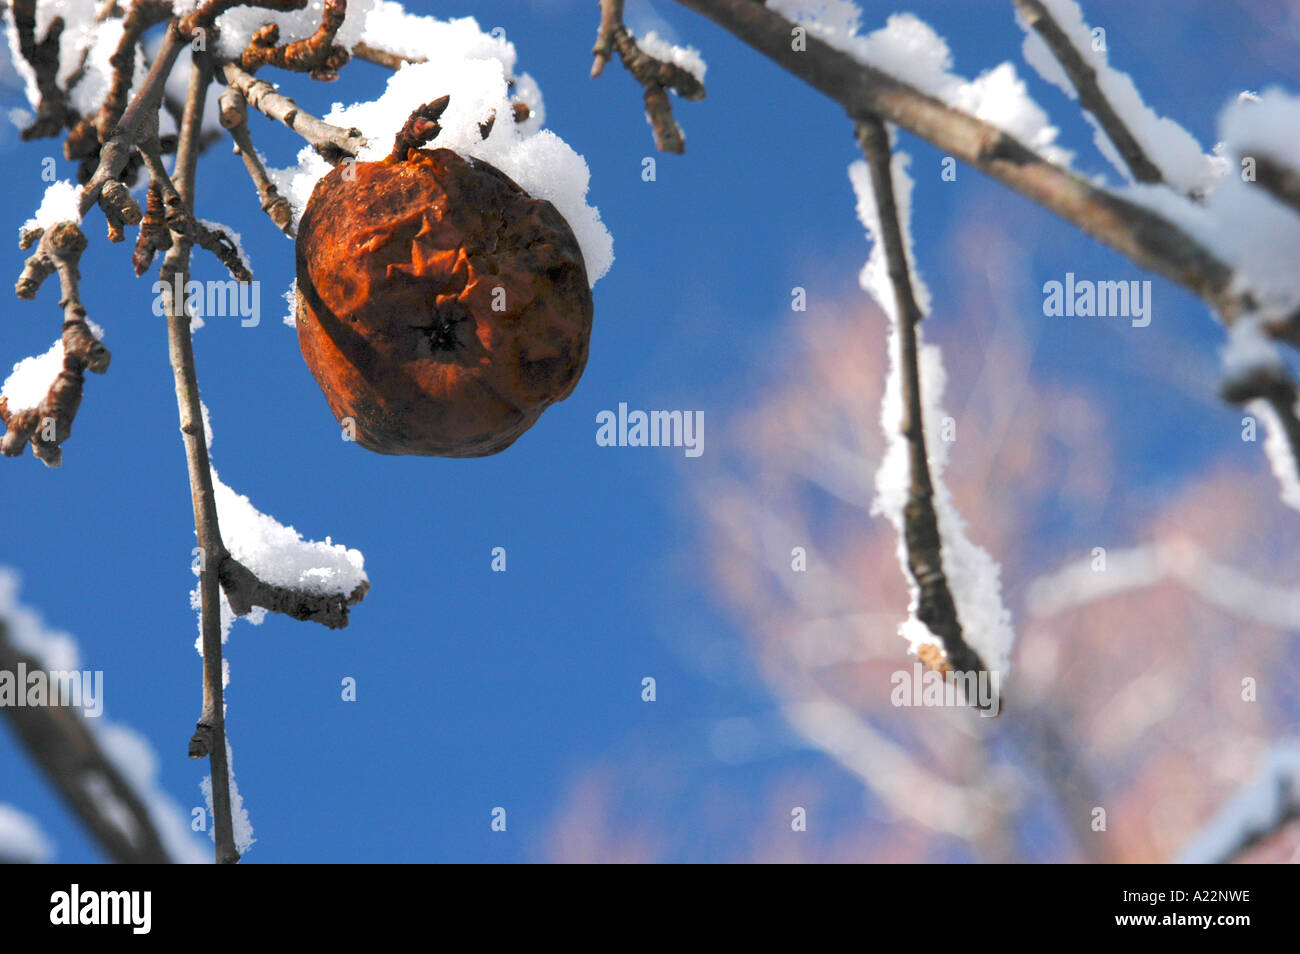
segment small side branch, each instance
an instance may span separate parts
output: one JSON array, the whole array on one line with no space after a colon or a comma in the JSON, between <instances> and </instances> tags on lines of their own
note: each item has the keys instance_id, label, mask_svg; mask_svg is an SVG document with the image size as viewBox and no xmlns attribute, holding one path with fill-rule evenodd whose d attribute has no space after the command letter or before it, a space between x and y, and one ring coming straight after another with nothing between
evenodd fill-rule
<instances>
[{"instance_id":1,"label":"small side branch","mask_svg":"<svg viewBox=\"0 0 1300 954\"><path fill-rule=\"evenodd\" d=\"M256 606L302 621L316 622L332 629L344 628L348 625L349 608L362 600L369 590L369 584L362 582L352 594L315 594L292 588L273 585L261 580L250 569L228 554L222 562L219 575L221 584L233 612L237 615L246 615Z\"/></svg>"},{"instance_id":2,"label":"small side branch","mask_svg":"<svg viewBox=\"0 0 1300 954\"><path fill-rule=\"evenodd\" d=\"M300 109L293 100L278 93L270 83L256 78L235 63L227 63L220 67L221 75L226 85L237 90L250 106L272 119L281 122L311 144L321 156L334 165L348 158L355 158L366 142L361 131L355 128L344 128L332 125Z\"/></svg>"},{"instance_id":3,"label":"small side branch","mask_svg":"<svg viewBox=\"0 0 1300 954\"><path fill-rule=\"evenodd\" d=\"M625 68L644 88L646 112L654 133L657 149L680 154L685 150L685 137L675 119L668 95L670 89L686 100L702 100L706 94L705 86L691 73L677 64L659 60L643 51L623 23L623 0L600 0L601 18L596 42L593 48L594 60L591 72L592 78L600 76L613 53L617 52Z\"/></svg>"},{"instance_id":4,"label":"small side branch","mask_svg":"<svg viewBox=\"0 0 1300 954\"><path fill-rule=\"evenodd\" d=\"M286 198L280 194L277 187L270 179L253 143L247 124L247 104L242 94L235 87L226 87L220 95L220 121L229 133L234 143L234 150L241 158L257 191L262 208L281 231L290 236L294 235L292 210Z\"/></svg>"},{"instance_id":5,"label":"small side branch","mask_svg":"<svg viewBox=\"0 0 1300 954\"><path fill-rule=\"evenodd\" d=\"M427 60L422 57L410 57L389 52L372 46L363 42L359 42L352 48L352 54L357 58L395 71L408 63L421 63Z\"/></svg>"},{"instance_id":6,"label":"small side branch","mask_svg":"<svg viewBox=\"0 0 1300 954\"><path fill-rule=\"evenodd\" d=\"M1012 0L1015 6L1025 20L1040 36L1066 73L1079 96L1080 105L1093 115L1128 167L1137 182L1156 184L1164 182L1164 176L1147 154L1099 86L1095 69L1090 65L1053 17L1041 0Z\"/></svg>"},{"instance_id":7,"label":"small side branch","mask_svg":"<svg viewBox=\"0 0 1300 954\"><path fill-rule=\"evenodd\" d=\"M24 141L57 136L65 127L71 127L79 118L58 83L60 39L65 26L63 18L58 16L52 19L44 37L38 42L35 37L36 19L36 0L12 0L11 5L21 54L35 73L39 99L35 121L20 132Z\"/></svg>"},{"instance_id":8,"label":"small side branch","mask_svg":"<svg viewBox=\"0 0 1300 954\"><path fill-rule=\"evenodd\" d=\"M86 323L86 312L80 301L78 263L88 241L75 222L64 222L44 231L29 232L23 239L28 245L37 241L37 249L26 263L16 287L18 298L32 299L47 276L57 273L60 281L60 305L64 313L62 332L63 360L61 369L40 404L33 408L10 410L6 399L0 398L0 419L7 428L0 442L0 452L7 456L20 456L26 444L31 443L34 455L48 466L58 466L62 460L61 445L70 435L83 393L85 371L104 374L112 356Z\"/></svg>"},{"instance_id":9,"label":"small side branch","mask_svg":"<svg viewBox=\"0 0 1300 954\"><path fill-rule=\"evenodd\" d=\"M191 245L196 245L212 253L227 269L233 278L242 283L251 282L253 276L239 256L237 247L233 239L219 229L210 228L197 220L181 197L163 165L156 140L148 140L139 149L150 176L150 202L155 194L159 197L165 225L169 234L166 247L170 248L176 235L183 235ZM146 234L150 236L149 245L162 244L158 236L157 205L150 205L149 212L141 229L141 244L145 242ZM136 267L148 267L142 248L138 246Z\"/></svg>"},{"instance_id":10,"label":"small side branch","mask_svg":"<svg viewBox=\"0 0 1300 954\"><path fill-rule=\"evenodd\" d=\"M904 416L900 426L909 446L910 481L909 498L904 509L904 535L909 569L920 594L915 616L942 641L945 659L921 657L933 668L961 672L980 672L987 667L964 639L956 608L943 568L942 546L926 447L916 329L923 316L914 294L896 202L890 166L891 150L887 128L878 118L858 121L855 131L870 170L880 221L880 230L898 314L901 354Z\"/></svg>"}]
</instances>

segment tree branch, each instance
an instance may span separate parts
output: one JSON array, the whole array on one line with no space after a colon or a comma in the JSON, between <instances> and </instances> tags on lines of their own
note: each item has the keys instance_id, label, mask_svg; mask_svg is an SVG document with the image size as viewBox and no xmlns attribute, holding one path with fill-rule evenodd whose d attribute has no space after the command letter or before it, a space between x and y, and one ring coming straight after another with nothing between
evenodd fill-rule
<instances>
[{"instance_id":1,"label":"tree branch","mask_svg":"<svg viewBox=\"0 0 1300 954\"><path fill-rule=\"evenodd\" d=\"M685 150L685 137L675 119L667 92L669 88L687 100L702 100L706 94L703 84L689 71L675 64L656 59L643 51L623 23L623 0L600 0L601 19L596 42L593 48L594 60L591 72L593 78L600 76L613 52L617 52L629 73L644 87L646 113L654 133L657 149L680 154Z\"/></svg>"},{"instance_id":2,"label":"tree branch","mask_svg":"<svg viewBox=\"0 0 1300 954\"><path fill-rule=\"evenodd\" d=\"M335 165L346 158L355 158L366 141L361 132L355 128L345 129L328 123L300 109L293 100L280 94L266 81L257 79L233 62L224 64L218 69L225 83L239 92L248 104L270 118L281 122L303 138L327 161Z\"/></svg>"},{"instance_id":3,"label":"tree branch","mask_svg":"<svg viewBox=\"0 0 1300 954\"><path fill-rule=\"evenodd\" d=\"M49 466L59 466L62 458L61 444L68 438L82 398L85 370L104 374L112 356L90 329L79 296L79 261L88 241L75 222L62 222L45 231L37 230L23 236L26 247L36 240L38 248L27 261L15 289L19 298L32 300L47 276L57 273L60 281L60 305L64 312L62 331L63 358L62 367L41 403L33 408L9 410L7 399L0 397L0 417L7 429L0 443L0 452L7 456L20 456L27 442L31 442L35 456Z\"/></svg>"},{"instance_id":4,"label":"tree branch","mask_svg":"<svg viewBox=\"0 0 1300 954\"><path fill-rule=\"evenodd\" d=\"M281 231L290 236L294 235L292 210L286 198L279 193L277 187L270 179L256 151L247 124L247 102L237 88L228 86L222 92L219 98L220 106L220 121L230 134L234 144L234 151L240 156L257 190L262 208Z\"/></svg>"},{"instance_id":5,"label":"tree branch","mask_svg":"<svg viewBox=\"0 0 1300 954\"><path fill-rule=\"evenodd\" d=\"M1093 115L1124 161L1137 181L1152 184L1165 182L1164 176L1139 143L1098 85L1096 72L1058 24L1041 0L1013 0L1014 5L1028 24L1038 33L1069 78L1078 95L1081 106Z\"/></svg>"},{"instance_id":6,"label":"tree branch","mask_svg":"<svg viewBox=\"0 0 1300 954\"><path fill-rule=\"evenodd\" d=\"M347 0L325 0L321 23L313 36L278 47L279 27L273 23L265 25L255 33L238 61L241 68L252 73L264 65L271 65L287 70L308 73L314 80L329 81L337 79L338 71L351 59L348 50L332 43L346 16Z\"/></svg>"},{"instance_id":7,"label":"tree branch","mask_svg":"<svg viewBox=\"0 0 1300 954\"><path fill-rule=\"evenodd\" d=\"M185 232L172 232L172 244L162 264L163 296L168 332L170 360L174 374L180 424L186 452L197 537L200 549L201 640L203 653L203 706L189 749L190 758L210 758L213 817L217 863L236 863L240 857L234 841L224 716L220 595L217 571L225 552L218 524L213 483L207 449L192 346L190 322L183 297L177 298L173 289L185 286L189 273L191 240ZM195 55L192 65L176 160L177 190L182 200L192 207L199 134L207 88L212 75L205 57Z\"/></svg>"},{"instance_id":8,"label":"tree branch","mask_svg":"<svg viewBox=\"0 0 1300 954\"><path fill-rule=\"evenodd\" d=\"M883 245L898 314L904 412L900 427L908 443L910 478L909 497L904 509L904 537L909 568L919 593L916 617L942 642L945 659L921 657L932 669L977 672L987 668L976 652L964 640L957 609L943 569L942 548L926 446L916 328L922 317L913 289L893 187L889 133L880 119L859 120L854 129L870 170L880 223L880 240Z\"/></svg>"},{"instance_id":9,"label":"tree branch","mask_svg":"<svg viewBox=\"0 0 1300 954\"><path fill-rule=\"evenodd\" d=\"M52 19L42 40L38 42L35 37L36 15L36 0L12 0L11 6L21 54L34 71L39 97L36 119L20 133L23 141L56 136L66 127L78 122L78 114L67 101L66 94L58 85L60 39L66 24L60 15Z\"/></svg>"},{"instance_id":10,"label":"tree branch","mask_svg":"<svg viewBox=\"0 0 1300 954\"><path fill-rule=\"evenodd\" d=\"M790 40L793 23L754 0L675 0L682 5L706 17L842 105L854 120L876 116L911 132L1047 208L1142 267L1166 277L1197 294L1229 323L1257 306L1250 292L1232 288L1233 268L1169 220L1137 204L1097 188L1084 179L1046 161L1022 143L986 122L973 118L836 49L812 35L806 36L806 51L792 51Z\"/></svg>"}]
</instances>

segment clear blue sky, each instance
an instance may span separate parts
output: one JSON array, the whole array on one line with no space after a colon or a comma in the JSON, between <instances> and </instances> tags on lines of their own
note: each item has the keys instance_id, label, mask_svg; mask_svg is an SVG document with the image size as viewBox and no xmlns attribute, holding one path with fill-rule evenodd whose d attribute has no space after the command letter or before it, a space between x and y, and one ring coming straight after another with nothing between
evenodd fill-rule
<instances>
[{"instance_id":1,"label":"clear blue sky","mask_svg":"<svg viewBox=\"0 0 1300 954\"><path fill-rule=\"evenodd\" d=\"M505 453L481 460L385 458L345 444L281 317L279 294L293 276L293 248L260 212L242 167L224 142L201 159L198 214L239 230L263 287L264 321L253 329L216 318L195 337L199 377L216 432L214 459L224 480L285 524L363 550L373 589L342 632L273 617L260 627L237 623L230 638L229 722L237 776L258 840L246 861L516 861L537 859L570 782L587 767L630 749L681 765L687 782L670 821L681 834L667 854L681 860L723 860L751 836L711 819L714 786L757 799L771 773L803 765L830 785L829 811L859 811L859 787L821 755L789 749L771 760L730 767L710 758L707 736L718 720L745 714L770 723L771 703L704 582L702 525L690 495L705 466L670 450L601 449L594 441L596 412L617 407L703 409L707 457L723 451L728 427L779 363L784 342L801 332L788 304L792 285L809 287L811 311L843 298L868 252L845 169L856 158L850 125L838 108L707 23L664 0L654 5L709 62L707 101L676 106L689 143L685 157L659 156L657 182L641 181L641 158L654 153L637 86L615 64L599 82L587 78L597 10L591 0L410 4L410 8L503 26L545 93L549 124L589 161L594 201L615 238L615 267L597 287L591 358L578 390ZM83 300L114 354L108 375L92 376L60 471L26 459L0 461L5 510L0 562L23 573L23 600L80 640L86 666L105 670L107 715L144 733L161 755L163 785L184 806L198 805L205 765L184 758L201 696L190 595L193 525L163 323L150 313L150 282L130 273L130 243L110 246L97 211L88 218ZM1265 28L1220 2L1090 0L1085 11L1107 27L1113 62L1131 72L1150 104L1184 122L1208 148L1218 108L1237 90L1298 81L1247 43ZM918 0L905 4L946 36L964 75L1021 58L1009 2ZM1160 338L1124 338L1137 352L1119 357L1117 336L1041 339L1034 364L1045 375L1125 383L1115 402L1177 403L1159 383L1133 384L1130 364L1154 357ZM938 301L961 286L926 250L941 248L955 220L991 196L1023 211L1024 202L965 169L956 188L918 188L915 234L924 272ZM3 731L0 735L0 799L38 817L65 861L97 860L99 854ZM1139 424L1120 436L1126 477L1155 486L1193 465L1232 412L1209 410L1174 439ZM0 229L10 237L39 201L41 158L56 154L61 177L75 174L51 141L23 144L8 130L0 138L7 178ZM1030 268L1037 280L1105 268L1110 278L1141 277L1111 254L1036 212L1041 236ZM47 349L60 325L52 285L32 304L9 299L0 329L0 365ZM382 89L383 70L357 62L331 87L284 78L304 107L317 110ZM1110 173L1065 97L1033 77L1030 89L1058 122L1085 171ZM1211 353L1220 332L1197 302L1159 282L1165 324ZM704 641L734 647L734 679L708 676L685 647ZM289 133L252 118L255 140L283 166L295 148ZM0 244L0 274L16 278L25 255L10 240ZM918 167L937 168L938 155L904 136ZM488 830L493 806L508 808L508 833ZM507 547L508 572L490 573L492 547ZM640 679L657 678L658 702L640 702ZM359 702L339 700L344 676L357 678ZM896 7L867 0L869 26ZM206 255L198 277L222 277ZM0 106L24 105L12 84Z\"/></svg>"}]
</instances>

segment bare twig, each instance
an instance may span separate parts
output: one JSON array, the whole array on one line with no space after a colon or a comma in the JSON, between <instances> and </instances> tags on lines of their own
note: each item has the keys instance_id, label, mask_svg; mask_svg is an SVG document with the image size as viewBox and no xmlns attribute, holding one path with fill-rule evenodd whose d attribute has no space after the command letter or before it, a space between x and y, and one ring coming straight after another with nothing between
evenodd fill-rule
<instances>
[{"instance_id":1,"label":"bare twig","mask_svg":"<svg viewBox=\"0 0 1300 954\"><path fill-rule=\"evenodd\" d=\"M242 94L235 87L225 87L220 96L220 121L228 131L234 143L234 150L241 158L257 190L262 208L281 231L292 237L294 233L293 226L293 212L286 198L279 193L277 186L271 181L256 151L247 124L247 104Z\"/></svg>"},{"instance_id":2,"label":"bare twig","mask_svg":"<svg viewBox=\"0 0 1300 954\"><path fill-rule=\"evenodd\" d=\"M49 275L57 273L60 280L60 305L64 312L62 335L63 355L62 367L41 403L33 408L9 410L6 399L0 398L0 417L7 429L0 443L0 452L7 456L19 456L29 441L35 456L49 466L58 466L62 459L61 445L69 436L82 397L85 371L105 373L112 356L86 324L86 312L80 301L78 287L80 257L86 246L86 238L76 223L62 222L45 231L29 233L24 239L25 243L38 242L36 250L27 261L16 287L18 298L33 299L39 287Z\"/></svg>"},{"instance_id":3,"label":"bare twig","mask_svg":"<svg viewBox=\"0 0 1300 954\"><path fill-rule=\"evenodd\" d=\"M1069 78L1078 95L1081 106L1093 115L1124 161L1137 181L1147 183L1160 183L1165 180L1163 175L1114 108L1098 84L1096 71L1086 60L1040 0L1012 0L1015 6L1025 20L1042 38Z\"/></svg>"},{"instance_id":4,"label":"bare twig","mask_svg":"<svg viewBox=\"0 0 1300 954\"><path fill-rule=\"evenodd\" d=\"M916 328L923 316L915 298L895 198L890 166L891 150L888 131L879 119L860 120L856 126L857 137L869 167L880 221L880 239L884 249L898 313L898 329L900 334L904 415L900 427L908 443L910 471L909 499L904 509L904 537L909 568L919 593L916 617L942 641L945 659L922 658L932 668L973 673L987 668L976 652L965 642L956 607L942 565L942 545L934 503L925 436Z\"/></svg>"},{"instance_id":5,"label":"bare twig","mask_svg":"<svg viewBox=\"0 0 1300 954\"><path fill-rule=\"evenodd\" d=\"M156 134L156 122L166 80L179 54L187 45L187 34L181 34L174 20L167 29L161 47L142 84L101 150L98 165L82 192L80 211L83 217L96 202L100 203L108 220L110 237L120 240L122 224L139 224L144 215L119 178L131 157L140 138L151 130Z\"/></svg>"},{"instance_id":6,"label":"bare twig","mask_svg":"<svg viewBox=\"0 0 1300 954\"><path fill-rule=\"evenodd\" d=\"M594 59L591 76L600 76L613 51L618 53L625 67L644 88L646 112L654 133L657 148L665 152L682 153L685 148L685 137L675 119L667 91L671 89L684 99L699 100L707 95L704 86L692 73L678 65L654 58L642 50L623 23L623 0L600 0L601 19L596 42L593 48Z\"/></svg>"},{"instance_id":7,"label":"bare twig","mask_svg":"<svg viewBox=\"0 0 1300 954\"><path fill-rule=\"evenodd\" d=\"M149 28L170 18L172 14L172 4L167 0L135 0L123 23L123 32L118 45L110 60L113 70L110 88L98 113L92 118L85 118L69 133L65 150L68 159L77 159L95 155L100 143L107 139L124 112L133 79L136 50L142 36Z\"/></svg>"},{"instance_id":8,"label":"bare twig","mask_svg":"<svg viewBox=\"0 0 1300 954\"><path fill-rule=\"evenodd\" d=\"M224 713L219 581L217 571L225 549L218 527L214 488L208 456L191 339L191 325L183 296L177 297L173 291L188 281L191 241L185 232L174 233L162 267L163 300L167 322L170 356L190 480L197 539L204 558L200 561L201 637L203 656L203 706L189 749L190 758L209 757L210 763L213 818L217 863L237 863L240 855L234 843ZM184 202L192 203L199 134L206 92L212 74L205 57L194 57L178 146L176 169L178 192Z\"/></svg>"},{"instance_id":9,"label":"bare twig","mask_svg":"<svg viewBox=\"0 0 1300 954\"><path fill-rule=\"evenodd\" d=\"M111 859L117 863L172 863L145 803L102 748L77 707L50 704L37 706L6 706L2 707L24 748ZM30 674L44 669L40 661L18 650L8 637L6 623L0 619L0 672Z\"/></svg>"},{"instance_id":10,"label":"bare twig","mask_svg":"<svg viewBox=\"0 0 1300 954\"><path fill-rule=\"evenodd\" d=\"M150 195L157 193L160 197L164 213L164 221L170 235L183 234L192 245L198 245L216 256L236 280L242 283L252 281L253 276L239 256L235 241L221 230L212 228L200 222L192 215L163 166L156 139L145 141L139 149L150 175ZM175 239L169 239L168 249ZM146 235L142 228L141 239ZM150 231L157 229L154 224Z\"/></svg>"},{"instance_id":11,"label":"bare twig","mask_svg":"<svg viewBox=\"0 0 1300 954\"><path fill-rule=\"evenodd\" d=\"M380 49L363 42L358 42L352 49L352 54L357 58L395 71L405 64L426 62L425 57L409 57Z\"/></svg>"},{"instance_id":12,"label":"bare twig","mask_svg":"<svg viewBox=\"0 0 1300 954\"><path fill-rule=\"evenodd\" d=\"M365 142L362 132L355 128L345 129L328 123L300 109L293 100L278 93L268 82L256 78L234 63L226 63L219 68L225 83L238 91L251 106L270 118L282 122L313 146L320 155L333 165L357 155Z\"/></svg>"}]
</instances>

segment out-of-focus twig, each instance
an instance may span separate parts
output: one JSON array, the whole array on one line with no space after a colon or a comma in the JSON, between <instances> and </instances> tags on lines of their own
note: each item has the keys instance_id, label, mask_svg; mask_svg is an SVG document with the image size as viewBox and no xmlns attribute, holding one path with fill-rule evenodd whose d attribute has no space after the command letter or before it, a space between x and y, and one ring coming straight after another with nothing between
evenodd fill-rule
<instances>
[{"instance_id":1,"label":"out-of-focus twig","mask_svg":"<svg viewBox=\"0 0 1300 954\"><path fill-rule=\"evenodd\" d=\"M21 744L110 858L117 863L170 863L175 860L168 855L143 799L101 747L95 735L87 727L84 716L76 706L50 705L1 706ZM0 672L10 673L16 682L21 665L28 676L45 668L38 660L20 651L10 640L5 622L0 618Z\"/></svg>"}]
</instances>

